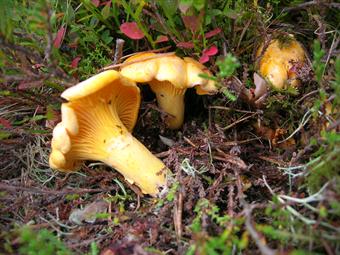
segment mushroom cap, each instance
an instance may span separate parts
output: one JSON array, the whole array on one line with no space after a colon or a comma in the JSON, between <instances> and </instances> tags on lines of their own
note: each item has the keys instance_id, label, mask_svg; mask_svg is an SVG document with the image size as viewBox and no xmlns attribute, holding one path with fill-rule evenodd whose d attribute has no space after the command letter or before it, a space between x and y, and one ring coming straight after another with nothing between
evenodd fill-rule
<instances>
[{"instance_id":1,"label":"mushroom cap","mask_svg":"<svg viewBox=\"0 0 340 255\"><path fill-rule=\"evenodd\" d=\"M195 87L198 94L202 95L207 94L211 94L217 92L217 88L214 81L203 78L198 75L202 74L211 75L207 68L192 58L186 57L183 59L175 55L164 55L153 53L139 53L127 59L121 69L121 74L126 77L136 82L145 83L155 80L160 81L169 81L176 89L183 89Z\"/></svg>"},{"instance_id":2,"label":"mushroom cap","mask_svg":"<svg viewBox=\"0 0 340 255\"><path fill-rule=\"evenodd\" d=\"M73 171L78 167L83 159L73 151L78 145L72 141L79 136L84 136L87 131L85 126L80 133L80 118L83 119L84 111L89 111L99 105L91 99L94 98L100 103L107 103L108 111L115 111L121 122L129 132L131 132L137 120L140 103L140 93L139 89L134 82L122 76L116 71L110 70L98 74L64 91L61 96L69 101L68 103L63 103L61 107L61 122L57 124L53 131L53 136L51 144L52 150L49 160L51 168L67 171ZM84 119L82 125L86 124ZM87 147L91 147L90 143ZM94 121L89 119L88 121Z\"/></svg>"},{"instance_id":3,"label":"mushroom cap","mask_svg":"<svg viewBox=\"0 0 340 255\"><path fill-rule=\"evenodd\" d=\"M184 59L185 63L186 61L187 71L187 82L189 85L189 87L195 87L196 91L197 94L201 95L212 94L217 92L217 88L214 81L206 79L200 76L202 74L209 75L207 76L212 76L211 72L202 64L192 58L186 57Z\"/></svg>"},{"instance_id":4,"label":"mushroom cap","mask_svg":"<svg viewBox=\"0 0 340 255\"><path fill-rule=\"evenodd\" d=\"M256 53L256 57L261 57L258 68L261 75L265 78L277 89L284 89L288 86L292 86L294 87L299 85L298 81L295 74L290 71L293 66L294 62L298 62L302 63L305 62L305 52L303 48L299 42L292 36L283 42L279 39L273 39L269 44L262 56L261 55L263 48L263 43L259 48ZM293 81L289 81L290 78Z\"/></svg>"}]
</instances>

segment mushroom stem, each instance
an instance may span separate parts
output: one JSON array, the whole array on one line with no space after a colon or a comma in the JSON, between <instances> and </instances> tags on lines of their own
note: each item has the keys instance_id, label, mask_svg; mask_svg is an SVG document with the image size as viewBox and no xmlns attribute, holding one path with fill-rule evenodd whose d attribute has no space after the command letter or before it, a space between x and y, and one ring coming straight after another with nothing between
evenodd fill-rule
<instances>
[{"instance_id":1,"label":"mushroom stem","mask_svg":"<svg viewBox=\"0 0 340 255\"><path fill-rule=\"evenodd\" d=\"M132 184L134 183L141 188L142 192L146 194L155 195L159 192L158 188L164 186L165 182L165 170L166 168L162 162L150 152L147 148L131 135L128 134L123 136L114 138L107 146L108 156L102 160L105 163L118 170L125 178L128 182Z\"/></svg>"},{"instance_id":2,"label":"mushroom stem","mask_svg":"<svg viewBox=\"0 0 340 255\"><path fill-rule=\"evenodd\" d=\"M159 106L162 110L168 114L166 121L167 126L171 129L177 129L181 127L183 123L184 119L184 111L185 107L184 100L184 96L187 88L177 88L173 86L170 82L166 81L160 81L154 80L149 83L152 90L156 95L157 101Z\"/></svg>"}]
</instances>

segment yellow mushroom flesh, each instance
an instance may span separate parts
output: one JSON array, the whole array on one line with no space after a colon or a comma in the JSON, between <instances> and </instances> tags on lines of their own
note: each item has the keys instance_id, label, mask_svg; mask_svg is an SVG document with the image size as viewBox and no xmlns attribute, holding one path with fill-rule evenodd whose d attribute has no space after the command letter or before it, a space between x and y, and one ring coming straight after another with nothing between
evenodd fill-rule
<instances>
[{"instance_id":1,"label":"yellow mushroom flesh","mask_svg":"<svg viewBox=\"0 0 340 255\"><path fill-rule=\"evenodd\" d=\"M265 50L262 56L261 55L263 48L262 44L257 51L256 57L261 57L258 68L261 75L275 88L279 90L286 89L289 87L297 87L300 85L300 81L297 79L297 75L292 69L293 65L299 63L305 63L305 52L301 44L292 37L291 38L287 38L287 40L283 42L279 39L275 39L270 42L268 46Z\"/></svg>"},{"instance_id":2,"label":"yellow mushroom flesh","mask_svg":"<svg viewBox=\"0 0 340 255\"><path fill-rule=\"evenodd\" d=\"M75 170L80 163L85 160L101 161L114 168L123 175L126 179L140 187L143 193L154 195L158 194L158 188L165 185L165 165L156 157L130 133L132 130L136 121L140 100L139 88L133 82L121 77L114 71L109 71L114 75L106 80L101 80L106 84L98 90L93 89L90 94L79 97L69 97L67 92L62 95L72 100L62 105L62 122L58 124L58 135L53 137L52 142L52 152L50 158L50 164L52 168L67 171ZM69 148L60 146L53 146L61 143L59 139L70 140ZM69 116L71 116L76 123L77 129L70 123ZM65 130L67 135L61 135Z\"/></svg>"},{"instance_id":3,"label":"yellow mushroom flesh","mask_svg":"<svg viewBox=\"0 0 340 255\"><path fill-rule=\"evenodd\" d=\"M174 55L172 56L161 56L154 53L140 53L126 60L126 64L121 69L121 74L137 82L148 83L151 89L155 94L157 99L158 104L163 111L170 115L166 118L166 125L171 129L178 129L183 125L185 106L184 99L186 90L195 86L197 94L202 95L215 93L217 89L214 82L200 77L199 74L205 74L210 75L210 72L202 65L196 61L190 58L186 58L182 59Z\"/></svg>"}]
</instances>

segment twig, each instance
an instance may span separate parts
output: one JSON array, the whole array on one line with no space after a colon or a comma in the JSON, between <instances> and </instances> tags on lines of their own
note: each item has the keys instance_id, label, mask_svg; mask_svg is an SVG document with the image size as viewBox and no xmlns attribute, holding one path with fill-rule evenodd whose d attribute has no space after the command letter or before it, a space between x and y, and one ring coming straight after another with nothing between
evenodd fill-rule
<instances>
[{"instance_id":1,"label":"twig","mask_svg":"<svg viewBox=\"0 0 340 255\"><path fill-rule=\"evenodd\" d=\"M265 255L273 255L277 254L276 251L266 246L262 236L259 234L253 225L252 221L252 217L251 212L252 214L252 209L249 205L245 204L243 204L244 208L244 214L246 218L245 225L250 235L255 242L261 253Z\"/></svg>"},{"instance_id":2,"label":"twig","mask_svg":"<svg viewBox=\"0 0 340 255\"><path fill-rule=\"evenodd\" d=\"M105 234L105 235L94 238L88 239L81 242L76 242L72 244L69 244L68 247L72 249L79 247L86 246L92 243L92 242L96 242L97 244L97 242L110 237L111 233L107 234Z\"/></svg>"},{"instance_id":3,"label":"twig","mask_svg":"<svg viewBox=\"0 0 340 255\"><path fill-rule=\"evenodd\" d=\"M44 58L47 63L48 66L51 65L51 58L52 46L53 42L52 31L51 20L52 12L49 5L46 6L47 18L47 42L45 50L45 58Z\"/></svg>"},{"instance_id":4,"label":"twig","mask_svg":"<svg viewBox=\"0 0 340 255\"><path fill-rule=\"evenodd\" d=\"M239 123L240 123L252 117L257 114L259 113L256 112L248 116L241 118L227 126L221 129L224 131L227 130L236 125Z\"/></svg>"},{"instance_id":5,"label":"twig","mask_svg":"<svg viewBox=\"0 0 340 255\"><path fill-rule=\"evenodd\" d=\"M314 90L306 94L301 98L297 101L297 105L298 104L308 97L315 94L319 93L319 89L315 90Z\"/></svg>"},{"instance_id":6,"label":"twig","mask_svg":"<svg viewBox=\"0 0 340 255\"><path fill-rule=\"evenodd\" d=\"M119 67L122 67L137 63L139 63L148 60L160 58L162 57L175 55L175 52L171 52L167 53L159 53L159 54L148 57L144 57L144 58L133 61L121 63L120 64L110 65L99 70L99 72L105 71L108 70L115 69Z\"/></svg>"},{"instance_id":7,"label":"twig","mask_svg":"<svg viewBox=\"0 0 340 255\"><path fill-rule=\"evenodd\" d=\"M232 111L244 113L259 113L257 112L250 111L235 109L235 108L220 106L209 106L210 109L216 109L223 110Z\"/></svg>"},{"instance_id":8,"label":"twig","mask_svg":"<svg viewBox=\"0 0 340 255\"><path fill-rule=\"evenodd\" d=\"M57 235L70 236L74 234L72 233L67 233L62 231L57 227L55 226L49 221L43 217L41 216L38 217L45 222L59 234Z\"/></svg>"},{"instance_id":9,"label":"twig","mask_svg":"<svg viewBox=\"0 0 340 255\"><path fill-rule=\"evenodd\" d=\"M119 64L123 55L123 49L125 41L122 39L118 38L117 40L116 38L116 42L114 56L113 65Z\"/></svg>"},{"instance_id":10,"label":"twig","mask_svg":"<svg viewBox=\"0 0 340 255\"><path fill-rule=\"evenodd\" d=\"M308 110L303 117L301 122L296 130L290 135L286 138L282 140L277 142L278 144L286 141L293 137L296 133L300 131L308 122L312 115L311 112L311 110Z\"/></svg>"},{"instance_id":11,"label":"twig","mask_svg":"<svg viewBox=\"0 0 340 255\"><path fill-rule=\"evenodd\" d=\"M33 187L24 187L6 184L7 183L0 182L0 190L5 190L11 192L25 192L37 194L42 194L55 195L60 196L70 194L78 194L91 193L108 192L114 190L115 190L115 188L103 189L67 189L59 191L57 190L45 189L41 189Z\"/></svg>"},{"instance_id":12,"label":"twig","mask_svg":"<svg viewBox=\"0 0 340 255\"><path fill-rule=\"evenodd\" d=\"M230 184L228 188L228 215L231 217L235 216L234 215L234 209L233 211L234 207L234 185L232 184Z\"/></svg>"},{"instance_id":13,"label":"twig","mask_svg":"<svg viewBox=\"0 0 340 255\"><path fill-rule=\"evenodd\" d=\"M164 158L168 156L169 154L170 156L171 150L167 150L169 151L166 151L155 154L156 157L160 158Z\"/></svg>"},{"instance_id":14,"label":"twig","mask_svg":"<svg viewBox=\"0 0 340 255\"><path fill-rule=\"evenodd\" d=\"M244 27L241 33L236 49L236 52L238 52L240 45L242 41L243 37L246 33L247 29L248 29L250 24L251 24L252 20L252 18L250 18Z\"/></svg>"},{"instance_id":15,"label":"twig","mask_svg":"<svg viewBox=\"0 0 340 255\"><path fill-rule=\"evenodd\" d=\"M308 2L302 3L296 6L290 7L285 7L282 12L289 12L289 11L302 9L314 6L314 5L319 6L325 6L331 8L335 8L340 9L340 4L338 3L328 3L320 1L310 1Z\"/></svg>"},{"instance_id":16,"label":"twig","mask_svg":"<svg viewBox=\"0 0 340 255\"><path fill-rule=\"evenodd\" d=\"M179 241L182 235L182 221L183 203L183 197L182 190L180 189L177 195L174 205L174 213L173 217L174 219L174 223L177 240Z\"/></svg>"},{"instance_id":17,"label":"twig","mask_svg":"<svg viewBox=\"0 0 340 255\"><path fill-rule=\"evenodd\" d=\"M243 192L241 179L239 174L237 170L234 171L234 172L236 176L236 180L238 192L238 195L237 195L241 205L244 207L243 212L246 219L245 224L247 230L262 254L265 255L275 255L276 251L268 247L266 244L264 237L259 234L255 228L252 221L252 211L254 207L248 204L244 198L244 194Z\"/></svg>"},{"instance_id":18,"label":"twig","mask_svg":"<svg viewBox=\"0 0 340 255\"><path fill-rule=\"evenodd\" d=\"M291 206L286 204L284 198L288 200L287 198L289 198L289 200L295 200L295 202L299 202L304 201L302 202L309 201L307 202L314 201L318 201L320 200L315 200L316 198L312 196L319 196L319 192L320 193L325 189L328 184L328 183L325 184L320 190L320 191L313 195L308 198L302 199L294 198L282 195L276 195L272 188L269 185L266 180L265 176L263 174L263 180L265 185L273 196L276 196L279 202L284 205L288 212L289 212L300 220L307 225L312 225L319 224L330 229L334 230L339 233L340 233L340 228L335 227L325 222L319 222L313 219L310 219L306 217L300 213ZM307 203L301 203L304 205L308 208L311 209L311 205L307 206Z\"/></svg>"},{"instance_id":19,"label":"twig","mask_svg":"<svg viewBox=\"0 0 340 255\"><path fill-rule=\"evenodd\" d=\"M121 59L125 59L135 55L137 54L146 53L155 53L164 52L171 48L171 46L167 46L162 48L156 49L155 49L144 51L138 51L140 52L132 53L124 56L123 55Z\"/></svg>"},{"instance_id":20,"label":"twig","mask_svg":"<svg viewBox=\"0 0 340 255\"><path fill-rule=\"evenodd\" d=\"M12 50L21 52L27 56L31 58L37 63L41 63L42 61L42 59L40 55L34 53L34 52L23 46L7 43L4 38L0 35L0 44L1 48L7 48Z\"/></svg>"},{"instance_id":21,"label":"twig","mask_svg":"<svg viewBox=\"0 0 340 255\"><path fill-rule=\"evenodd\" d=\"M184 136L183 139L189 144L193 147L196 148L197 148L199 147L195 144L188 138Z\"/></svg>"},{"instance_id":22,"label":"twig","mask_svg":"<svg viewBox=\"0 0 340 255\"><path fill-rule=\"evenodd\" d=\"M241 169L243 170L247 169L247 165L245 164L243 160L236 156L231 156L227 154L226 154L222 156L224 157L214 156L213 155L213 159L221 161L232 164L233 165L237 166Z\"/></svg>"},{"instance_id":23,"label":"twig","mask_svg":"<svg viewBox=\"0 0 340 255\"><path fill-rule=\"evenodd\" d=\"M333 50L337 48L340 40L340 37L338 36L337 35L336 31L330 48L328 52L327 57L325 64L325 69L326 67L327 66L330 59L332 55Z\"/></svg>"}]
</instances>

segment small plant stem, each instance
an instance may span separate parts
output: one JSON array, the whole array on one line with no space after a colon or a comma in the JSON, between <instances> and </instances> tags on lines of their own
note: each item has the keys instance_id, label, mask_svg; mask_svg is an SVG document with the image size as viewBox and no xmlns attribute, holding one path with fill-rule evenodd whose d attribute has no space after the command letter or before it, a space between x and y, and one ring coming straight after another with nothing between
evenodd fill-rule
<instances>
[{"instance_id":1,"label":"small plant stem","mask_svg":"<svg viewBox=\"0 0 340 255\"><path fill-rule=\"evenodd\" d=\"M117 40L116 38L116 42L114 56L113 65L115 65L121 62L121 59L123 55L123 49L125 41L122 39L118 38Z\"/></svg>"}]
</instances>

